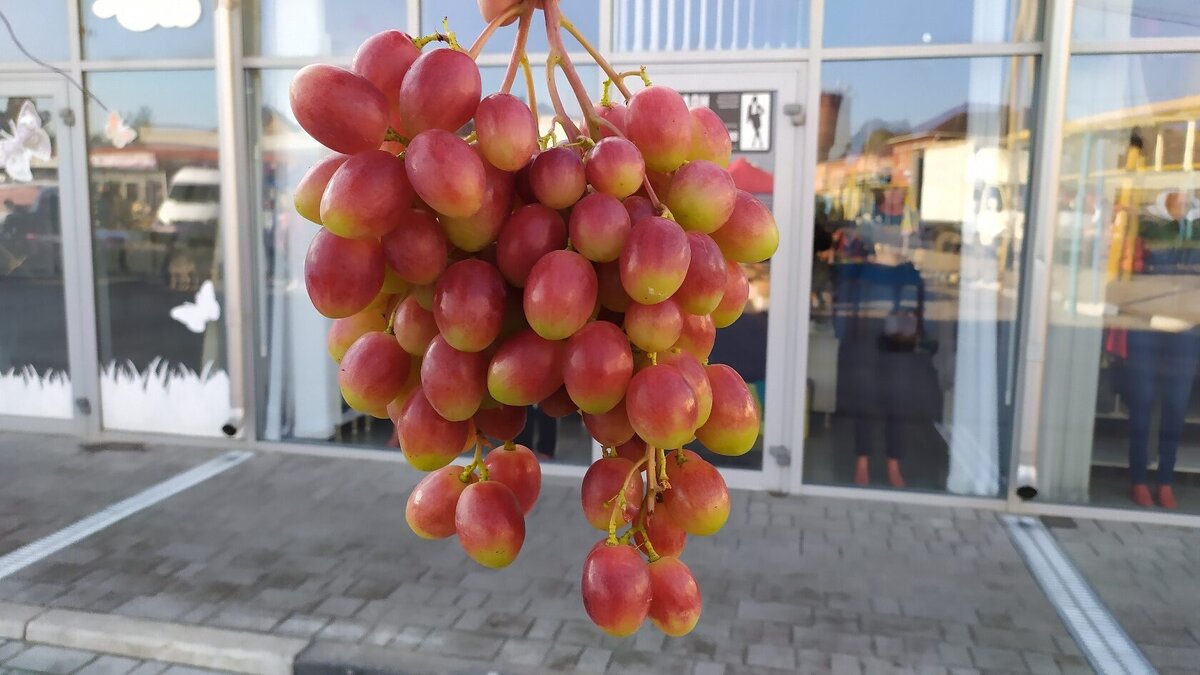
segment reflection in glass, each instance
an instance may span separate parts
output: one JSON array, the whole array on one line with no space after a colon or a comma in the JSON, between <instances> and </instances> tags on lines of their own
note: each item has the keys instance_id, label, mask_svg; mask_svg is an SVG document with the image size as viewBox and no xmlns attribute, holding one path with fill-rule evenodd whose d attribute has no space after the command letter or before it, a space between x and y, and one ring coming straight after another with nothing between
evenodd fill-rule
<instances>
[{"instance_id":1,"label":"reflection in glass","mask_svg":"<svg viewBox=\"0 0 1200 675\"><path fill-rule=\"evenodd\" d=\"M103 424L108 428L217 436L230 415L229 382L226 372L221 261L220 203L214 79L212 71L136 71L89 74L86 84L111 110L118 111L137 137L119 149L104 134L108 113L89 100L87 111L88 149Z\"/></svg>"},{"instance_id":2,"label":"reflection in glass","mask_svg":"<svg viewBox=\"0 0 1200 675\"><path fill-rule=\"evenodd\" d=\"M1081 40L1118 40L1130 38L1186 37L1200 36L1200 4L1192 0L1075 0L1073 36Z\"/></svg>"},{"instance_id":3,"label":"reflection in glass","mask_svg":"<svg viewBox=\"0 0 1200 675\"><path fill-rule=\"evenodd\" d=\"M0 415L70 418L73 398L69 368L62 249L62 230L59 206L58 158L54 104L50 98L0 97L0 124L8 132L10 120L17 120L22 109L30 105L36 114L26 116L24 124L44 128L51 140L51 157L47 162L33 157L30 167L30 180L16 180L0 167L0 316L5 317L0 323Z\"/></svg>"},{"instance_id":4,"label":"reflection in glass","mask_svg":"<svg viewBox=\"0 0 1200 675\"><path fill-rule=\"evenodd\" d=\"M808 2L804 0L731 0L727 2L711 3L706 0L654 0L647 2L628 0L617 0L614 4L614 50L623 51L727 50L800 48L806 45L808 34Z\"/></svg>"},{"instance_id":5,"label":"reflection in glass","mask_svg":"<svg viewBox=\"0 0 1200 675\"><path fill-rule=\"evenodd\" d=\"M976 495L999 495L1003 488L1010 417L1015 311L1029 163L1029 124L1035 61L1026 57L827 63L823 68L817 167L809 363L810 436L805 455L805 476L810 482L876 484Z\"/></svg>"},{"instance_id":6,"label":"reflection in glass","mask_svg":"<svg viewBox=\"0 0 1200 675\"><path fill-rule=\"evenodd\" d=\"M15 33L27 49L39 59L48 61L65 60L69 58L69 32L67 26L67 2L72 0L44 0L40 2L31 2L27 0L0 0L0 8L9 20ZM20 52L5 31L0 31L0 61L15 61L28 63L28 58Z\"/></svg>"},{"instance_id":7,"label":"reflection in glass","mask_svg":"<svg viewBox=\"0 0 1200 675\"><path fill-rule=\"evenodd\" d=\"M1196 126L1200 111L1195 93L1200 85L1200 55L1138 55L1076 56L1071 63L1057 215L1041 449L1038 468L1044 494L1052 499L1096 504L1180 507L1200 513L1200 402L1194 384L1200 359L1200 180L1196 174Z\"/></svg>"},{"instance_id":8,"label":"reflection in glass","mask_svg":"<svg viewBox=\"0 0 1200 675\"><path fill-rule=\"evenodd\" d=\"M115 59L202 58L213 56L213 15L218 0L159 0L151 4L114 0L79 0L83 34L83 52L86 59Z\"/></svg>"},{"instance_id":9,"label":"reflection in glass","mask_svg":"<svg viewBox=\"0 0 1200 675\"><path fill-rule=\"evenodd\" d=\"M914 44L939 44L1034 41L1040 39L1040 0L839 0L826 3L824 39L825 47L839 47Z\"/></svg>"},{"instance_id":10,"label":"reflection in glass","mask_svg":"<svg viewBox=\"0 0 1200 675\"><path fill-rule=\"evenodd\" d=\"M330 153L306 135L292 117L287 92L294 70L265 70L251 74L251 90L258 99L252 101L255 159L261 167L258 202L258 305L260 318L257 367L262 388L259 393L260 426L264 439L317 441L396 448L392 423L357 414L343 403L337 384L337 366L326 353L326 336L330 321L313 310L303 282L304 255L319 226L296 215L291 192L312 163ZM552 461L584 465L591 463L592 446L578 414L555 420L535 410L530 411L525 433L517 440ZM538 104L546 131L552 116L543 71L534 67ZM503 79L504 67L486 67L481 70L484 93L495 91ZM581 112L564 80L559 83L567 112L577 120ZM596 97L598 71L593 67L581 69L581 76ZM518 80L512 92L524 99L524 84Z\"/></svg>"},{"instance_id":11,"label":"reflection in glass","mask_svg":"<svg viewBox=\"0 0 1200 675\"><path fill-rule=\"evenodd\" d=\"M357 0L350 2L343 0L251 0L243 4L245 21L244 28L246 54L267 56L352 56L365 39L387 28L407 29L404 24L407 10L406 0Z\"/></svg>"},{"instance_id":12,"label":"reflection in glass","mask_svg":"<svg viewBox=\"0 0 1200 675\"><path fill-rule=\"evenodd\" d=\"M450 29L455 32L459 41L467 48L485 27L476 0L438 0L438 2L421 2L421 33L426 34L442 30L442 19L448 17ZM593 45L599 46L599 3L590 1L574 2L569 0L561 4L563 13ZM516 33L516 22L496 31L482 52L509 55L513 46ZM527 52L531 54L545 53L549 50L541 12L535 12L534 19L535 25L530 31L526 47ZM583 52L570 34L563 31L564 46L571 52Z\"/></svg>"}]
</instances>

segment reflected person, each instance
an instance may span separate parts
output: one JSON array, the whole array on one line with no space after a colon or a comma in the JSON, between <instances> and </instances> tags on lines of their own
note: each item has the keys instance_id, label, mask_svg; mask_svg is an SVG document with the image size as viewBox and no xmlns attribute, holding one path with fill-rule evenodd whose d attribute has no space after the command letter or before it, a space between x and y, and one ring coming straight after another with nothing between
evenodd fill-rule
<instances>
[{"instance_id":1,"label":"reflected person","mask_svg":"<svg viewBox=\"0 0 1200 675\"><path fill-rule=\"evenodd\" d=\"M1129 463L1132 500L1141 507L1153 506L1148 482L1149 437L1156 400L1161 401L1158 444L1157 501L1163 508L1174 509L1178 505L1172 488L1176 459L1200 356L1200 328L1184 326L1155 327L1153 323L1148 328L1129 331L1127 338L1127 371L1126 394L1129 410ZM1138 275L1158 275L1193 276L1200 273L1200 224L1191 194L1175 191L1160 196L1153 215L1144 219L1138 226L1132 272ZM1182 306L1177 309L1186 315L1195 316L1200 308Z\"/></svg>"}]
</instances>

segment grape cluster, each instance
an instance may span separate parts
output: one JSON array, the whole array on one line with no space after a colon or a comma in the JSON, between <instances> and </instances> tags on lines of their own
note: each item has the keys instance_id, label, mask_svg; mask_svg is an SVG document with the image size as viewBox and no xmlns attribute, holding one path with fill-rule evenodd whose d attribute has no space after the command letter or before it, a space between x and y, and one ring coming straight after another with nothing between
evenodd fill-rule
<instances>
[{"instance_id":1,"label":"grape cluster","mask_svg":"<svg viewBox=\"0 0 1200 675\"><path fill-rule=\"evenodd\" d=\"M531 404L556 417L577 413L606 454L588 469L580 487L585 520L606 535L586 556L581 584L585 611L600 628L616 636L633 634L647 617L669 636L687 634L699 620L700 588L680 556L688 535L712 535L728 520L730 494L715 466L684 446L698 440L709 452L734 456L749 452L760 432L760 412L746 383L730 366L708 363L717 328L733 324L746 305L750 288L741 264L767 260L779 245L776 224L765 205L736 187L728 171L731 141L723 122L709 108L690 108L675 90L648 82L621 102L587 100L582 128L557 115L569 138L561 144L539 134L536 114L505 88L482 98L480 73L470 52L460 49L451 34L430 36L452 42L450 48L423 50L426 39L388 30L365 41L350 69L311 64L291 84L291 107L303 130L335 153L314 164L294 190L297 212L323 226L310 245L305 263L305 284L315 309L333 320L327 339L342 395L353 409L394 422L400 449L413 467L428 472L408 498L405 520L421 538L457 537L468 556L484 566L502 568L517 558L541 484L539 461L530 449L514 443ZM481 2L490 30L519 17L526 32L533 3ZM565 24L554 0L544 5L549 31ZM624 95L623 76L607 69ZM451 464L474 449L470 464Z\"/></svg>"}]
</instances>

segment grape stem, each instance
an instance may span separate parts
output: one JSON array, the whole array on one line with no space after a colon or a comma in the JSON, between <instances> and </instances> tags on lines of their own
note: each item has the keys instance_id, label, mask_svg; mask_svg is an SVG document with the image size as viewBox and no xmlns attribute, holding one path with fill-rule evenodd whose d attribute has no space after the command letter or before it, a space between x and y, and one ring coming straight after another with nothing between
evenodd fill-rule
<instances>
[{"instance_id":1,"label":"grape stem","mask_svg":"<svg viewBox=\"0 0 1200 675\"><path fill-rule=\"evenodd\" d=\"M514 5L492 20L485 28L477 38L466 54L476 61L485 44L499 27L510 19L524 12L528 5L531 9L531 4L527 0L524 0Z\"/></svg>"},{"instance_id":2,"label":"grape stem","mask_svg":"<svg viewBox=\"0 0 1200 675\"><path fill-rule=\"evenodd\" d=\"M624 85L622 77L595 47L583 35L574 24L567 19L560 12L556 13L558 25L567 30L584 49L598 66L605 72L607 77L612 80L627 102L632 96L631 92ZM552 4L557 5L557 1Z\"/></svg>"},{"instance_id":3,"label":"grape stem","mask_svg":"<svg viewBox=\"0 0 1200 675\"><path fill-rule=\"evenodd\" d=\"M599 117L575 68L563 46L560 27L564 28L574 36L590 55L595 63L601 67L628 102L632 95L624 85L621 74L616 72L612 66L586 39L571 22L562 15L558 0L546 0L544 11L546 18L547 35L551 50L548 64L552 59L561 66L576 95L592 138L598 141L601 137L600 127L606 127L614 135L621 138L626 137L615 126ZM655 211L661 213L665 210L651 185L648 177L644 177L643 185ZM561 102L558 98L552 74L548 72L552 97L561 109ZM643 72L644 82L648 80Z\"/></svg>"},{"instance_id":4,"label":"grape stem","mask_svg":"<svg viewBox=\"0 0 1200 675\"><path fill-rule=\"evenodd\" d=\"M656 502L655 495L661 491L658 481L655 467L657 455L655 446L647 445L644 461L647 466L647 476L646 489L643 501L642 512L646 515L652 513Z\"/></svg>"},{"instance_id":5,"label":"grape stem","mask_svg":"<svg viewBox=\"0 0 1200 675\"><path fill-rule=\"evenodd\" d=\"M515 80L518 65L524 65L527 69L526 44L532 20L533 7L532 3L526 3L520 16L515 42L500 91L504 93L509 93ZM531 108L533 107L532 100L532 87L530 91Z\"/></svg>"},{"instance_id":6,"label":"grape stem","mask_svg":"<svg viewBox=\"0 0 1200 675\"><path fill-rule=\"evenodd\" d=\"M531 67L527 56L523 53L520 59L520 65L524 74L529 104L535 127L540 135L540 123L537 106L535 86Z\"/></svg>"},{"instance_id":7,"label":"grape stem","mask_svg":"<svg viewBox=\"0 0 1200 675\"><path fill-rule=\"evenodd\" d=\"M644 457L634 465L624 479L616 494L605 503L606 505L615 501L610 516L607 541L611 546L619 543L616 534L619 519L622 515L627 505L625 494L626 487L633 476L637 474L641 467L647 461Z\"/></svg>"},{"instance_id":8,"label":"grape stem","mask_svg":"<svg viewBox=\"0 0 1200 675\"><path fill-rule=\"evenodd\" d=\"M459 480L465 483L469 482L472 473L478 470L480 482L489 480L489 473L487 468L483 461L482 447L487 442L481 442L477 439L474 450L474 456L472 461L459 476Z\"/></svg>"},{"instance_id":9,"label":"grape stem","mask_svg":"<svg viewBox=\"0 0 1200 675\"><path fill-rule=\"evenodd\" d=\"M581 134L580 130L568 116L559 95L555 75L555 68L562 62L562 57L553 47L547 59L546 68L547 84L551 101L555 111L555 121L561 125L569 138L575 138ZM590 102L584 106L590 108ZM545 11L549 12L549 5Z\"/></svg>"}]
</instances>

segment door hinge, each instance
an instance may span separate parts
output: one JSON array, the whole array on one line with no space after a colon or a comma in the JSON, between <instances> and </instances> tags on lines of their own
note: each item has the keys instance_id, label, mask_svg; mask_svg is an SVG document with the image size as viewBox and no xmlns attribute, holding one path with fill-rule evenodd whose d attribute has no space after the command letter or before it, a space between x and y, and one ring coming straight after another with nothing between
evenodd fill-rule
<instances>
[{"instance_id":1,"label":"door hinge","mask_svg":"<svg viewBox=\"0 0 1200 675\"><path fill-rule=\"evenodd\" d=\"M783 105L782 112L789 117L794 126L803 126L806 122L805 108L803 104L797 103L789 103Z\"/></svg>"},{"instance_id":2,"label":"door hinge","mask_svg":"<svg viewBox=\"0 0 1200 675\"><path fill-rule=\"evenodd\" d=\"M76 117L72 108L66 107L59 110L60 118L65 126L72 127L76 124Z\"/></svg>"},{"instance_id":3,"label":"door hinge","mask_svg":"<svg viewBox=\"0 0 1200 675\"><path fill-rule=\"evenodd\" d=\"M89 399L85 397L80 397L75 399L75 405L79 413L86 416L91 415L91 407Z\"/></svg>"},{"instance_id":4,"label":"door hinge","mask_svg":"<svg viewBox=\"0 0 1200 675\"><path fill-rule=\"evenodd\" d=\"M769 448L769 453L775 460L777 464L782 467L790 466L792 454L790 448L782 445L774 445Z\"/></svg>"}]
</instances>

